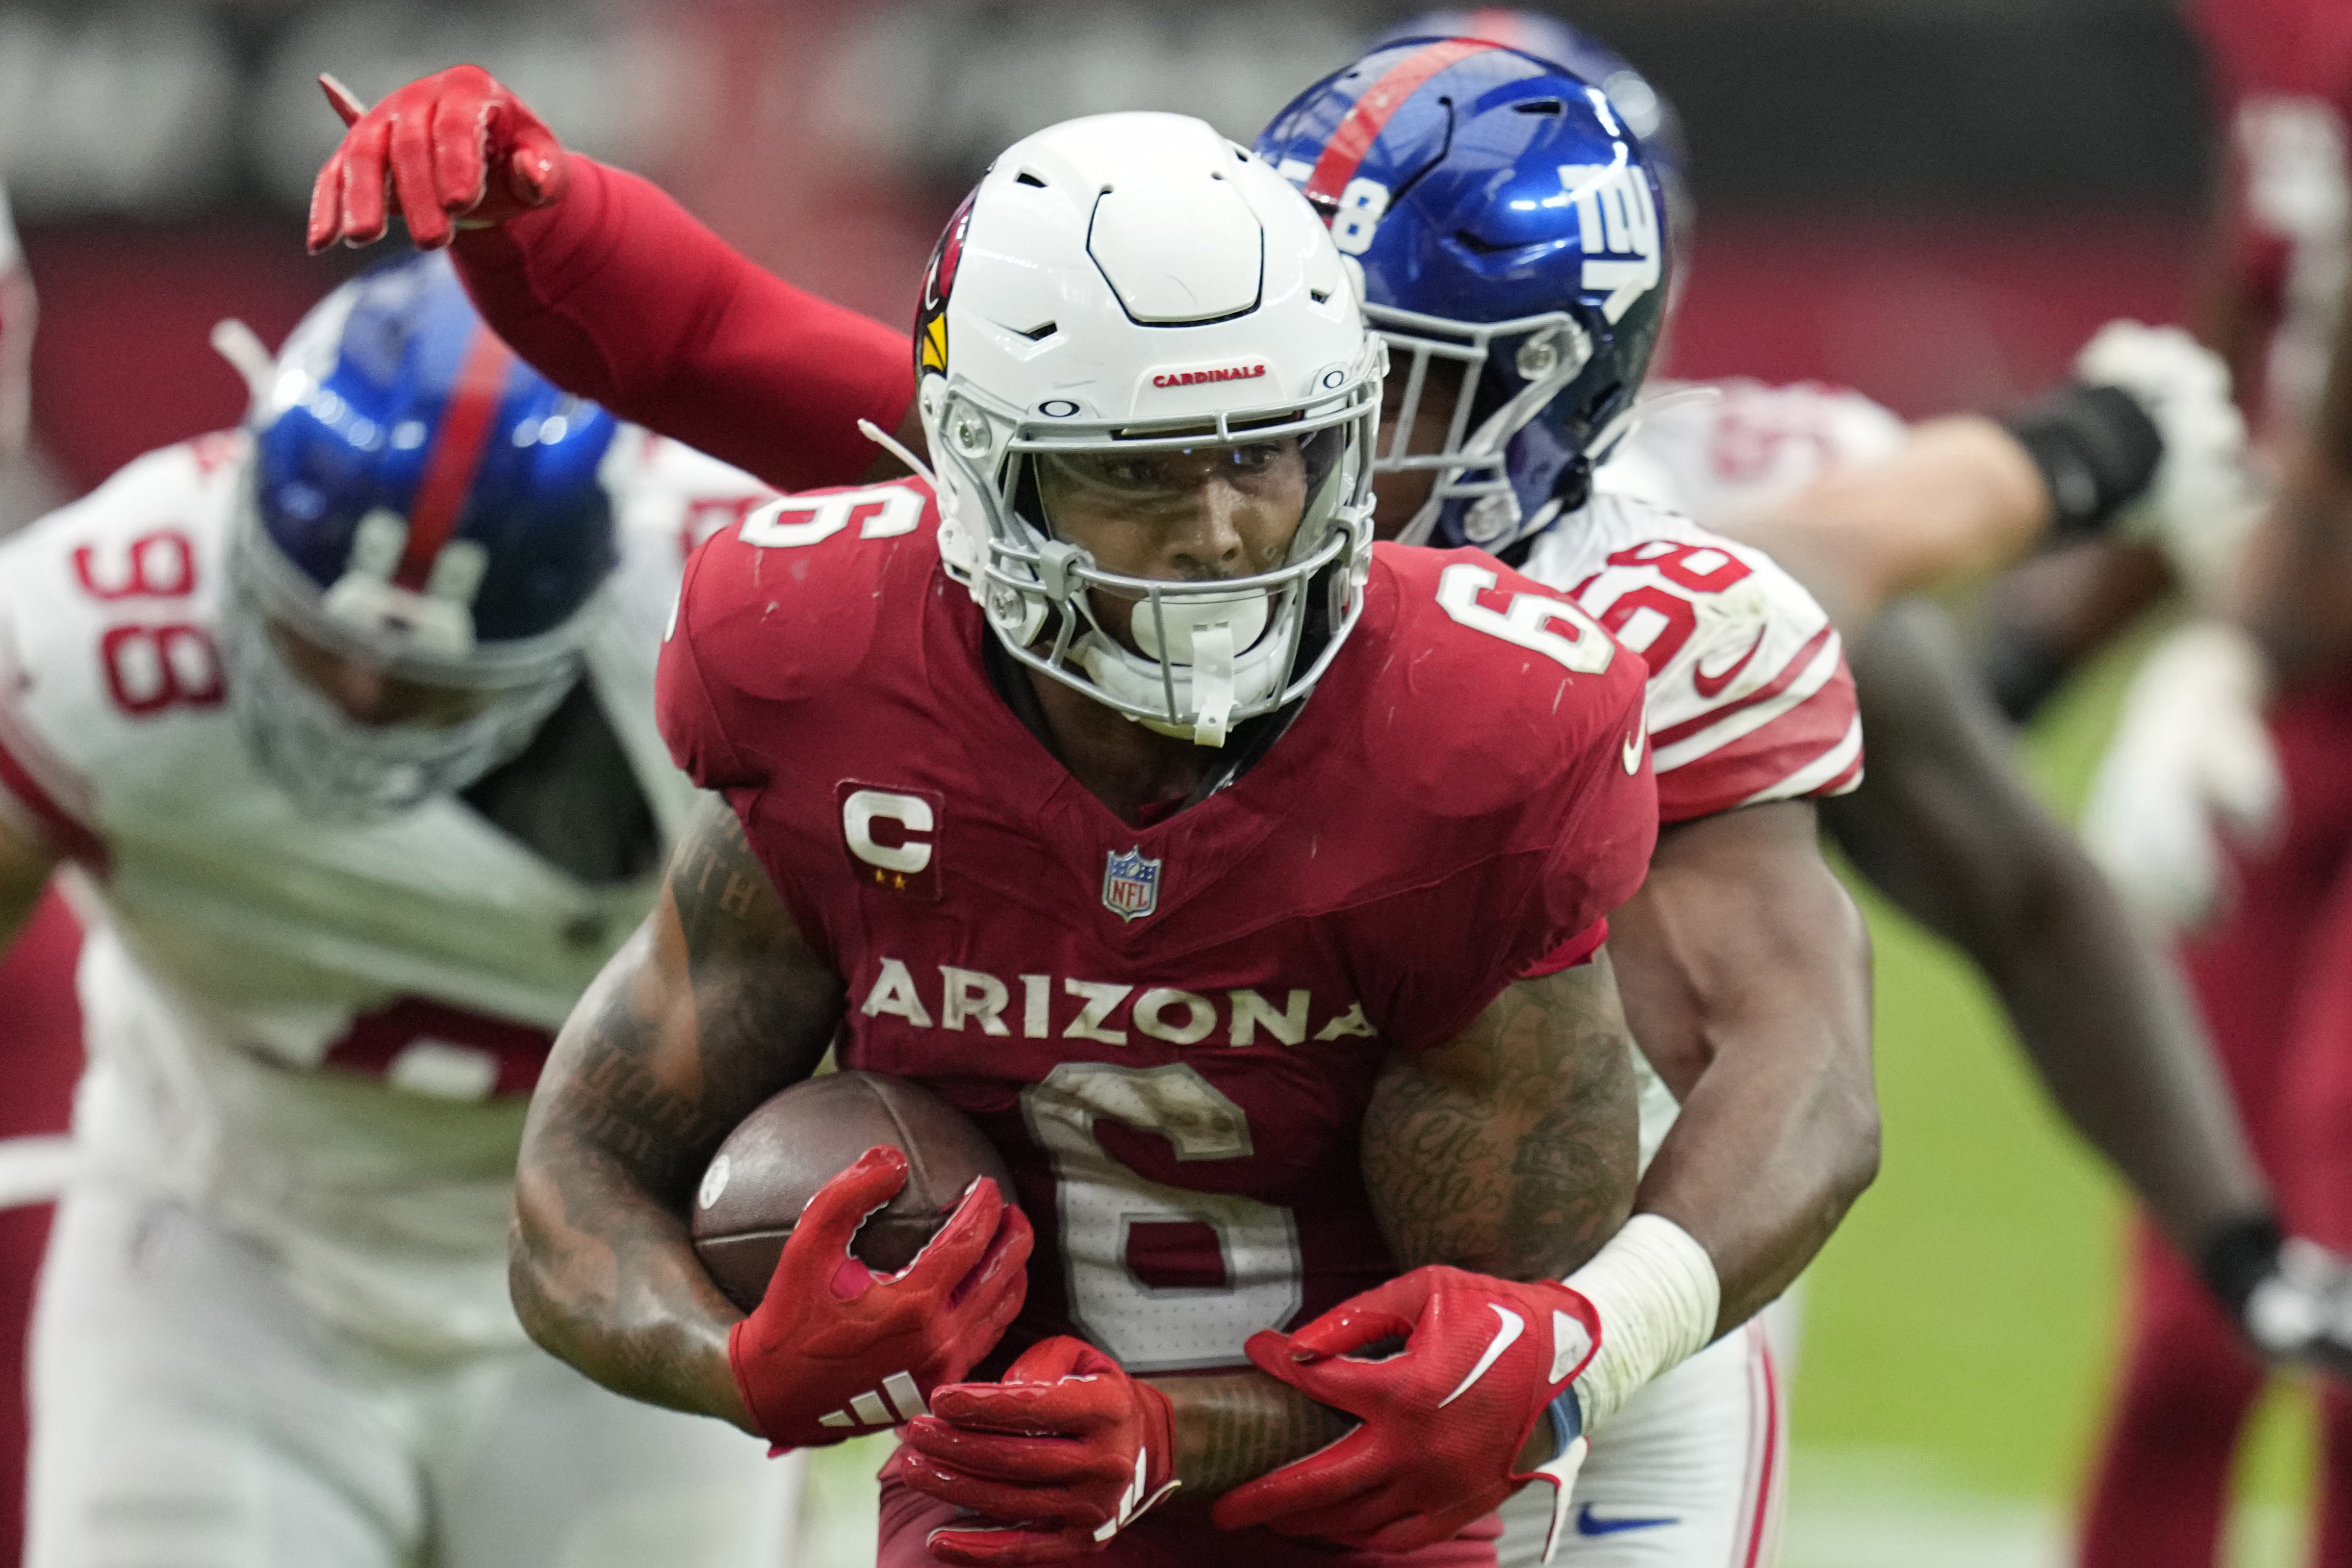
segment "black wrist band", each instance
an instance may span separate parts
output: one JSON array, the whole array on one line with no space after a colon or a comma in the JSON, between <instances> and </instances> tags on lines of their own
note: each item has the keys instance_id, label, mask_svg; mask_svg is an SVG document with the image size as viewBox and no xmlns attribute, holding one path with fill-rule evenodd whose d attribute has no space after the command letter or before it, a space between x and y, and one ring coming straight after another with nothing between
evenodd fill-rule
<instances>
[{"instance_id":1,"label":"black wrist band","mask_svg":"<svg viewBox=\"0 0 2352 1568\"><path fill-rule=\"evenodd\" d=\"M2273 1215L2266 1213L2236 1220L2223 1226L2207 1244L2198 1263L2201 1278L2235 1320L2242 1321L2248 1300L2263 1279L2273 1271L2284 1237Z\"/></svg>"},{"instance_id":2,"label":"black wrist band","mask_svg":"<svg viewBox=\"0 0 2352 1568\"><path fill-rule=\"evenodd\" d=\"M2116 386L2074 384L2062 388L2000 421L2023 447L2041 473L2052 502L2051 533L2063 540L2097 532L2124 507L2146 492L2165 453L2161 432L2133 395Z\"/></svg>"}]
</instances>

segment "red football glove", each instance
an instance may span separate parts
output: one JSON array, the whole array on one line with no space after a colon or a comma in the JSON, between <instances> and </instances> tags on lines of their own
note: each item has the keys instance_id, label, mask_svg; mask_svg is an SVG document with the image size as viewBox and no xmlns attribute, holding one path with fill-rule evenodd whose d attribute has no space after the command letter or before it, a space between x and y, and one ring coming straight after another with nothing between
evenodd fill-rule
<instances>
[{"instance_id":1,"label":"red football glove","mask_svg":"<svg viewBox=\"0 0 2352 1568\"><path fill-rule=\"evenodd\" d=\"M1158 1389L1130 1377L1114 1358L1076 1338L1056 1337L1035 1345L1014 1363L1001 1384L962 1384L939 1388L932 1396L932 1414L908 1425L897 1472L905 1485L1005 1524L936 1530L928 1540L932 1557L948 1563L1006 1565L1056 1562L1094 1552L1175 1489L1173 1419L1169 1401Z\"/></svg>"},{"instance_id":2,"label":"red football glove","mask_svg":"<svg viewBox=\"0 0 2352 1568\"><path fill-rule=\"evenodd\" d=\"M1359 1416L1364 1424L1318 1452L1226 1493L1212 1510L1214 1524L1232 1531L1257 1526L1378 1551L1402 1552L1453 1538L1532 1478L1549 1480L1562 1501L1585 1447L1580 1435L1558 1461L1528 1473L1517 1470L1517 1457L1551 1401L1571 1384L1599 1344L1599 1317L1584 1296L1556 1282L1518 1283L1443 1267L1425 1267L1355 1297L1289 1336L1265 1331L1248 1340L1245 1352L1261 1370L1326 1405ZM1349 1359L1349 1352L1402 1337L1404 1350L1381 1361Z\"/></svg>"},{"instance_id":3,"label":"red football glove","mask_svg":"<svg viewBox=\"0 0 2352 1568\"><path fill-rule=\"evenodd\" d=\"M894 1426L922 1414L931 1390L958 1380L993 1348L1023 1305L1033 1237L1029 1223L986 1179L975 1179L940 1230L906 1268L894 1275L875 1275L848 1251L857 1227L904 1186L909 1165L898 1149L876 1146L820 1189L803 1211L758 1308L730 1331L730 1362L739 1391L761 1433L781 1447L819 1447Z\"/></svg>"},{"instance_id":4,"label":"red football glove","mask_svg":"<svg viewBox=\"0 0 2352 1568\"><path fill-rule=\"evenodd\" d=\"M562 199L568 183L566 154L556 136L507 89L478 66L461 65L406 84L369 110L331 76L320 82L349 130L314 184L308 229L308 247L314 254L338 240L358 247L382 238L394 214L405 217L415 245L427 250L448 244L458 218L467 226L486 226Z\"/></svg>"}]
</instances>

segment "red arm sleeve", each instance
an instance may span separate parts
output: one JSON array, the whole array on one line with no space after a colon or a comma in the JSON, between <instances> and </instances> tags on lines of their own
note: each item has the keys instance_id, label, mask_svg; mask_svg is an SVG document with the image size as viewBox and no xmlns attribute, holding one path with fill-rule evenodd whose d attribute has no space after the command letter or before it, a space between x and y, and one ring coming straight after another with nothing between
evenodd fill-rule
<instances>
[{"instance_id":1,"label":"red arm sleeve","mask_svg":"<svg viewBox=\"0 0 2352 1568\"><path fill-rule=\"evenodd\" d=\"M785 492L855 481L878 455L856 427L860 417L893 432L913 400L912 353L903 335L785 283L732 249L649 182L572 153L567 199L491 228L462 232L451 249L474 302L502 338L557 384L635 422L747 470Z\"/></svg>"}]
</instances>

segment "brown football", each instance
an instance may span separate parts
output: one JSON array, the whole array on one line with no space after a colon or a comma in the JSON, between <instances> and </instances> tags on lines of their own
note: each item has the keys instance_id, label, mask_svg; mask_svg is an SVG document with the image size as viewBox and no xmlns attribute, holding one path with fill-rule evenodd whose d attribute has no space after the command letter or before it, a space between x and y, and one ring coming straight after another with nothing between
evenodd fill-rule
<instances>
[{"instance_id":1,"label":"brown football","mask_svg":"<svg viewBox=\"0 0 2352 1568\"><path fill-rule=\"evenodd\" d=\"M910 1167L906 1188L860 1227L852 1248L877 1273L904 1268L937 1230L975 1175L990 1176L1009 1201L1014 1189L1002 1157L971 1121L944 1100L902 1079L860 1071L841 1071L796 1084L769 1099L736 1127L712 1158L695 1197L690 1233L700 1261L731 1300L747 1312L758 1304L803 1206L820 1187L872 1147L889 1144L906 1152Z\"/></svg>"}]
</instances>

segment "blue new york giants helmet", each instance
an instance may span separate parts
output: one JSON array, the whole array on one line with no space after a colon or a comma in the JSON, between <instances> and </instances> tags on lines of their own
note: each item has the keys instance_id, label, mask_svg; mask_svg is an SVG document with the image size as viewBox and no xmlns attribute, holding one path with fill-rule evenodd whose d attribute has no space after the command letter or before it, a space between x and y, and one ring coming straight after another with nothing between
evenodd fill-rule
<instances>
[{"instance_id":1,"label":"blue new york giants helmet","mask_svg":"<svg viewBox=\"0 0 2352 1568\"><path fill-rule=\"evenodd\" d=\"M1422 11L1375 37L1371 48L1418 38L1462 37L1496 43L1565 67L1575 76L1604 90L1622 123L1640 140L1666 197L1674 242L1685 241L1689 203L1686 196L1687 142L1678 111L1636 67L1592 35L1549 14L1502 5Z\"/></svg>"},{"instance_id":2,"label":"blue new york giants helmet","mask_svg":"<svg viewBox=\"0 0 2352 1568\"><path fill-rule=\"evenodd\" d=\"M1399 387L1375 462L1375 472L1434 471L1431 497L1398 536L1408 542L1469 543L1500 552L1583 502L1591 463L1624 426L1665 318L1671 244L1652 155L1602 90L1551 61L1479 39L1421 38L1381 46L1300 95L1261 134L1256 148L1328 216L1335 242L1360 272L1367 315L1391 346L1390 383ZM1440 438L1419 446L1423 396L1458 377Z\"/></svg>"},{"instance_id":3,"label":"blue new york giants helmet","mask_svg":"<svg viewBox=\"0 0 2352 1568\"><path fill-rule=\"evenodd\" d=\"M520 750L574 682L616 553L613 505L599 474L617 425L602 408L562 392L520 361L480 321L446 257L436 253L380 266L332 292L297 326L258 391L248 422L254 444L228 564L231 596L222 630L233 707L263 767L307 806L328 816L379 817L465 786ZM324 668L361 668L413 697L389 719L356 717L302 672Z\"/></svg>"}]
</instances>

